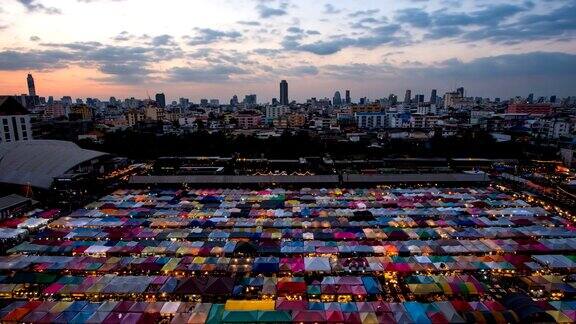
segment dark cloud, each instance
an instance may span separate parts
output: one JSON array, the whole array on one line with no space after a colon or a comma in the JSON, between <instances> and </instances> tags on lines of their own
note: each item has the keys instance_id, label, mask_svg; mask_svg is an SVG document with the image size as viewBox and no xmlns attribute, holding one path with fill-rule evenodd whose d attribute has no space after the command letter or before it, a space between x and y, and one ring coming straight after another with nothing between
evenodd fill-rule
<instances>
[{"instance_id":1,"label":"dark cloud","mask_svg":"<svg viewBox=\"0 0 576 324\"><path fill-rule=\"evenodd\" d=\"M167 71L167 80L174 82L187 82L210 83L228 81L232 75L248 74L247 71L239 67L227 65L212 65L214 66L192 67L176 67L172 68Z\"/></svg>"},{"instance_id":2,"label":"dark cloud","mask_svg":"<svg viewBox=\"0 0 576 324\"><path fill-rule=\"evenodd\" d=\"M100 72L106 74L106 77L96 79L97 81L109 83L134 84L140 83L146 80L153 71L151 69L147 68L138 62L129 62L127 63L110 63L102 64L99 68Z\"/></svg>"},{"instance_id":3,"label":"dark cloud","mask_svg":"<svg viewBox=\"0 0 576 324\"><path fill-rule=\"evenodd\" d=\"M41 3L37 0L17 0L17 3L18 2L24 6L29 12L38 12L52 15L55 14L60 14L62 13L60 9L53 7L47 7Z\"/></svg>"},{"instance_id":4,"label":"dark cloud","mask_svg":"<svg viewBox=\"0 0 576 324\"><path fill-rule=\"evenodd\" d=\"M187 43L192 46L209 44L223 40L232 41L242 37L242 33L235 31L223 31L207 28L196 28L196 36L187 36L188 41Z\"/></svg>"}]
</instances>

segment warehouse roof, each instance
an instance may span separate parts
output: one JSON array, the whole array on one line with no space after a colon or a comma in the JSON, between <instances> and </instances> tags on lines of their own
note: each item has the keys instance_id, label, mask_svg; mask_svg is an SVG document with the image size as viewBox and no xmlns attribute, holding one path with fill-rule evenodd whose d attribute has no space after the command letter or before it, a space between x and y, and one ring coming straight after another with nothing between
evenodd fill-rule
<instances>
[{"instance_id":1,"label":"warehouse roof","mask_svg":"<svg viewBox=\"0 0 576 324\"><path fill-rule=\"evenodd\" d=\"M49 188L52 183L54 177L64 174L76 166L92 159L106 155L106 153L83 149L71 142L52 140L34 140L0 144L0 182L13 184L30 185L41 188Z\"/></svg>"}]
</instances>

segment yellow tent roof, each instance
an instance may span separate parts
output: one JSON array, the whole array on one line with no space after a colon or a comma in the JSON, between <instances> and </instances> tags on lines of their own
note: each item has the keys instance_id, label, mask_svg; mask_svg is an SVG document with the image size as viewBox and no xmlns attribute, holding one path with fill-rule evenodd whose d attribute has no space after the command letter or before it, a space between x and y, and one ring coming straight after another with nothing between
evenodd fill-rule
<instances>
[{"instance_id":1,"label":"yellow tent roof","mask_svg":"<svg viewBox=\"0 0 576 324\"><path fill-rule=\"evenodd\" d=\"M262 311L275 310L275 300L228 300L225 305L225 311Z\"/></svg>"}]
</instances>

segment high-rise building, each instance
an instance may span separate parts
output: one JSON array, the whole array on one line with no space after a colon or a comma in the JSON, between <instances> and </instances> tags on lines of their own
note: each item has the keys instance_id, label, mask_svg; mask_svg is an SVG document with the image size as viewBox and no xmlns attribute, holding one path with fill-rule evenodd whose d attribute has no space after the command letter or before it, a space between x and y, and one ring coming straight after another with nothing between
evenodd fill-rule
<instances>
[{"instance_id":1,"label":"high-rise building","mask_svg":"<svg viewBox=\"0 0 576 324\"><path fill-rule=\"evenodd\" d=\"M187 98L181 98L180 97L179 102L180 107L182 110L183 111L189 108L190 104L190 100Z\"/></svg>"},{"instance_id":2,"label":"high-rise building","mask_svg":"<svg viewBox=\"0 0 576 324\"><path fill-rule=\"evenodd\" d=\"M234 107L238 106L239 102L237 95L233 95L232 99L230 101L230 106Z\"/></svg>"},{"instance_id":3,"label":"high-rise building","mask_svg":"<svg viewBox=\"0 0 576 324\"><path fill-rule=\"evenodd\" d=\"M415 97L415 102L419 104L419 103L423 103L424 101L424 95L422 94L417 94Z\"/></svg>"},{"instance_id":4,"label":"high-rise building","mask_svg":"<svg viewBox=\"0 0 576 324\"><path fill-rule=\"evenodd\" d=\"M166 98L164 93L157 93L155 96L155 100L158 106L158 107L163 108L167 107L166 106Z\"/></svg>"},{"instance_id":5,"label":"high-rise building","mask_svg":"<svg viewBox=\"0 0 576 324\"><path fill-rule=\"evenodd\" d=\"M248 106L253 106L257 105L257 95L255 94L248 94L250 95L245 95L244 102L245 105Z\"/></svg>"},{"instance_id":6,"label":"high-rise building","mask_svg":"<svg viewBox=\"0 0 576 324\"><path fill-rule=\"evenodd\" d=\"M345 103L349 105L350 103L351 105L351 99L350 90L346 90L345 93Z\"/></svg>"},{"instance_id":7,"label":"high-rise building","mask_svg":"<svg viewBox=\"0 0 576 324\"><path fill-rule=\"evenodd\" d=\"M410 104L411 102L411 90L406 90L404 100L404 104Z\"/></svg>"},{"instance_id":8,"label":"high-rise building","mask_svg":"<svg viewBox=\"0 0 576 324\"><path fill-rule=\"evenodd\" d=\"M283 105L289 105L288 88L288 84L286 80L282 80L280 83L280 104Z\"/></svg>"},{"instance_id":9,"label":"high-rise building","mask_svg":"<svg viewBox=\"0 0 576 324\"><path fill-rule=\"evenodd\" d=\"M465 92L465 91L464 87L459 87L456 92L457 92L460 98L464 98Z\"/></svg>"},{"instance_id":10,"label":"high-rise building","mask_svg":"<svg viewBox=\"0 0 576 324\"><path fill-rule=\"evenodd\" d=\"M430 103L432 104L436 104L437 102L437 90L435 89L434 88L431 92Z\"/></svg>"},{"instance_id":11,"label":"high-rise building","mask_svg":"<svg viewBox=\"0 0 576 324\"><path fill-rule=\"evenodd\" d=\"M30 114L26 108L16 99L10 96L0 96L0 143L22 141L32 140L32 131L30 119Z\"/></svg>"},{"instance_id":12,"label":"high-rise building","mask_svg":"<svg viewBox=\"0 0 576 324\"><path fill-rule=\"evenodd\" d=\"M340 106L342 105L342 101L340 92L338 91L336 91L333 98L333 105L336 106Z\"/></svg>"},{"instance_id":13,"label":"high-rise building","mask_svg":"<svg viewBox=\"0 0 576 324\"><path fill-rule=\"evenodd\" d=\"M29 73L27 77L27 81L29 96L36 96L36 92L34 80L32 75L30 74Z\"/></svg>"},{"instance_id":14,"label":"high-rise building","mask_svg":"<svg viewBox=\"0 0 576 324\"><path fill-rule=\"evenodd\" d=\"M398 99L397 95L393 94L390 94L388 98L388 101L391 106L393 106L397 104L398 103Z\"/></svg>"},{"instance_id":15,"label":"high-rise building","mask_svg":"<svg viewBox=\"0 0 576 324\"><path fill-rule=\"evenodd\" d=\"M531 103L530 104L534 103L534 94L532 93L530 93L527 98L527 103Z\"/></svg>"},{"instance_id":16,"label":"high-rise building","mask_svg":"<svg viewBox=\"0 0 576 324\"><path fill-rule=\"evenodd\" d=\"M557 98L556 95L552 95L551 97L550 95L550 100L548 100L552 103L555 103Z\"/></svg>"}]
</instances>

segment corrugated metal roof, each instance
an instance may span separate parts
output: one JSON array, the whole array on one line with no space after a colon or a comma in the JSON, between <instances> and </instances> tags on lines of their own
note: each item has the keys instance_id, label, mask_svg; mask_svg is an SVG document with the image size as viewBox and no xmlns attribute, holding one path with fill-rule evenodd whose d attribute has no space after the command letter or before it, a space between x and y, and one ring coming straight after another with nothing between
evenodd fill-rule
<instances>
[{"instance_id":1,"label":"corrugated metal roof","mask_svg":"<svg viewBox=\"0 0 576 324\"><path fill-rule=\"evenodd\" d=\"M4 183L19 184L25 185L29 184L35 187L44 188L49 188L52 183L54 177L62 175L79 164L107 154L102 152L82 149L78 146L71 142L52 140L33 140L0 144L0 182Z\"/></svg>"}]
</instances>

